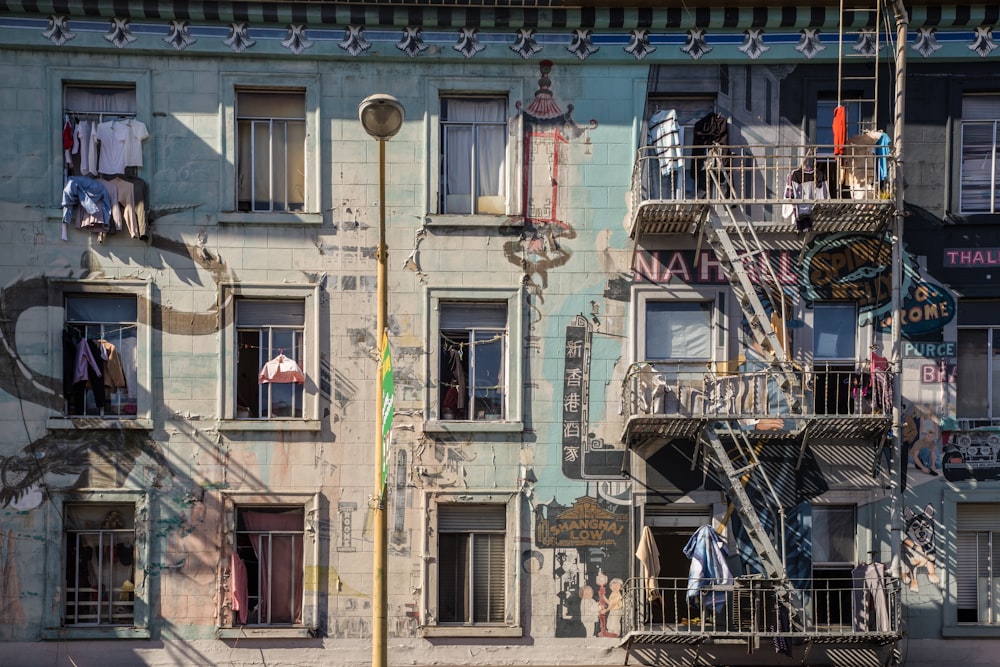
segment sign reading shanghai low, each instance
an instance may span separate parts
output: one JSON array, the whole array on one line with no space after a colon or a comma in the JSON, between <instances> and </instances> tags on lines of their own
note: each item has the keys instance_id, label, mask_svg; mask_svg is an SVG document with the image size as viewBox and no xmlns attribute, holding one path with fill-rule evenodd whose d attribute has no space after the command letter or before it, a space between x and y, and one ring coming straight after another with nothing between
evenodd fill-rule
<instances>
[{"instance_id":1,"label":"sign reading shanghai low","mask_svg":"<svg viewBox=\"0 0 1000 667\"><path fill-rule=\"evenodd\" d=\"M624 513L616 514L601 506L595 498L585 496L577 499L574 505L557 513L557 508L551 507L546 508L549 512L539 513L536 523L536 545L541 548L565 548L604 547L615 545L628 528L628 517Z\"/></svg>"}]
</instances>

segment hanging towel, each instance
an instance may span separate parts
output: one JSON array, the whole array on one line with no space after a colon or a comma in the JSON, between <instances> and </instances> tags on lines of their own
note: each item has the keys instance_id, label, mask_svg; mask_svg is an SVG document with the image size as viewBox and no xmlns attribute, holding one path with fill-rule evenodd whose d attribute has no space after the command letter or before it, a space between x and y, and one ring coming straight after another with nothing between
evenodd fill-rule
<instances>
[{"instance_id":1,"label":"hanging towel","mask_svg":"<svg viewBox=\"0 0 1000 667\"><path fill-rule=\"evenodd\" d=\"M265 364L259 373L259 384L270 383L296 383L303 384L305 380L303 373L298 364L293 360L286 357L282 353Z\"/></svg>"},{"instance_id":2,"label":"hanging towel","mask_svg":"<svg viewBox=\"0 0 1000 667\"><path fill-rule=\"evenodd\" d=\"M640 540L635 555L642 565L643 575L646 585L646 595L648 600L653 601L659 599L660 595L658 589L657 582L660 566L658 549L650 527L645 525L642 530Z\"/></svg>"}]
</instances>

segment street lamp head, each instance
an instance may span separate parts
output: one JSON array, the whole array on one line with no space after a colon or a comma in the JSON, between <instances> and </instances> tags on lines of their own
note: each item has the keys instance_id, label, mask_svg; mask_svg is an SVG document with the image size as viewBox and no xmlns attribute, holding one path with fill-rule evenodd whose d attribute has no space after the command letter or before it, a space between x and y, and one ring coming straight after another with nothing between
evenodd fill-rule
<instances>
[{"instance_id":1,"label":"street lamp head","mask_svg":"<svg viewBox=\"0 0 1000 667\"><path fill-rule=\"evenodd\" d=\"M393 96L386 94L374 94L364 99L359 105L359 118L365 130L371 137L380 142L388 140L397 134L402 126L404 118L404 109L401 103Z\"/></svg>"}]
</instances>

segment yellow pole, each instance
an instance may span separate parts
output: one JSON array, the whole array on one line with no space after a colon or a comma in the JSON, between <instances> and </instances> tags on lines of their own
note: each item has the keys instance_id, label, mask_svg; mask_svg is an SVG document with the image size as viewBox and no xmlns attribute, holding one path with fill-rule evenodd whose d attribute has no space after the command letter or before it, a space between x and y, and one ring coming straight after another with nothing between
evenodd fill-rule
<instances>
[{"instance_id":1,"label":"yellow pole","mask_svg":"<svg viewBox=\"0 0 1000 667\"><path fill-rule=\"evenodd\" d=\"M374 407L375 423L375 493L373 502L374 544L373 569L372 667L387 667L387 590L386 563L387 559L385 489L382 473L384 465L384 451L382 417L384 396L381 369L376 374L376 390ZM378 353L378 363L381 367L383 355L382 340L386 325L387 307L386 272L388 250L385 241L385 140L379 140L379 232L377 254L377 301L376 346Z\"/></svg>"}]
</instances>

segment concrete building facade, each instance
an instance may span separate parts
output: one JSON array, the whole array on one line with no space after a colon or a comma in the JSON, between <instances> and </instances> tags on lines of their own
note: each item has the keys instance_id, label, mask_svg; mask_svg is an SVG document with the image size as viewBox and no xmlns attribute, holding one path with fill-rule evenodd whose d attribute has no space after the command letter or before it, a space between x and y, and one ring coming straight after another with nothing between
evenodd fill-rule
<instances>
[{"instance_id":1,"label":"concrete building facade","mask_svg":"<svg viewBox=\"0 0 1000 667\"><path fill-rule=\"evenodd\" d=\"M1000 264L1000 82L994 5L877 6L860 12L829 4L699 2L667 7L558 3L84 2L5 2L0 19L6 159L0 169L0 420L0 634L5 665L371 664L374 464L379 147L359 124L358 103L373 93L391 93L406 109L404 128L385 145L389 315L395 413L385 457L390 665L723 664L989 664L1000 634L992 542L1000 537L1000 392L993 341L1000 325L992 271Z\"/></svg>"}]
</instances>

